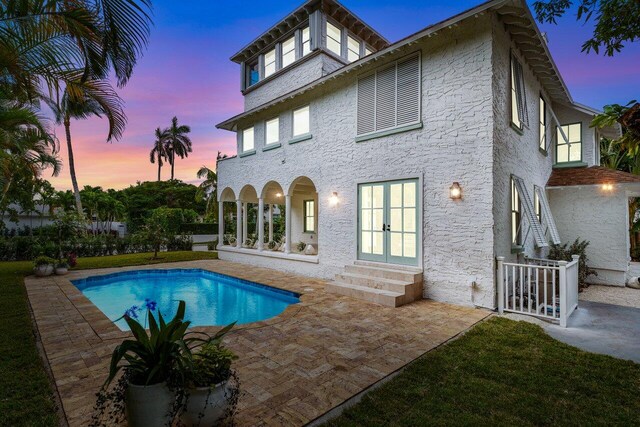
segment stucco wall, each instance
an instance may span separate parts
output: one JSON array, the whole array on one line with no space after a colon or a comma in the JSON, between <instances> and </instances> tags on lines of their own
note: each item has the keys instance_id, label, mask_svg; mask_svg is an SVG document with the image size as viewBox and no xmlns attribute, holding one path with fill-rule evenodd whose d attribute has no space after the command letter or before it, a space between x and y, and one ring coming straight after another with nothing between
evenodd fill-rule
<instances>
[{"instance_id":1,"label":"stucco wall","mask_svg":"<svg viewBox=\"0 0 640 427\"><path fill-rule=\"evenodd\" d=\"M619 185L614 187L613 191L606 192L599 186L589 186L557 188L548 190L551 208L559 230L562 241L570 244L577 238L590 241L587 251L590 266L598 270L598 277L591 277L591 282L623 286L625 282L625 275L628 264L628 200L624 186Z\"/></svg>"},{"instance_id":2,"label":"stucco wall","mask_svg":"<svg viewBox=\"0 0 640 427\"><path fill-rule=\"evenodd\" d=\"M491 29L489 16L482 16L467 25L450 30L442 37L435 37L397 52L391 60L416 51L422 52L422 129L356 143L356 73L308 93L290 105L281 105L251 119L251 123L260 123L276 114L280 114L282 138L285 142L290 136L291 109L310 102L312 139L292 145L284 143L281 148L262 152L263 140L256 132L256 155L225 160L218 164L219 191L228 186L237 194L244 184L251 183L259 192L270 179L279 182L286 193L296 176L308 176L314 183L318 193L318 223L319 265L290 261L274 262L269 258L251 257L252 263L329 279L357 258L357 183L418 177L422 186L421 199L423 214L421 258L425 282L425 296L433 299L471 305L471 281L478 285L473 302L479 305L494 306L492 189L492 110ZM454 181L460 182L465 197L456 202L448 197L448 189ZM246 256L221 252L221 258L247 262ZM340 200L337 206L330 206L328 198L336 191ZM377 61L377 67L386 61ZM241 128L251 124L241 123Z\"/></svg>"}]
</instances>

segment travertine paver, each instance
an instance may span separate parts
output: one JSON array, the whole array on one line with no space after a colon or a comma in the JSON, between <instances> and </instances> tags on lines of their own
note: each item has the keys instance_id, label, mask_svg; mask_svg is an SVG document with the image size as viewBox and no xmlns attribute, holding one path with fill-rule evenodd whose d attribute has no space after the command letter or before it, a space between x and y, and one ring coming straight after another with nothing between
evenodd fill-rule
<instances>
[{"instance_id":1,"label":"travertine paver","mask_svg":"<svg viewBox=\"0 0 640 427\"><path fill-rule=\"evenodd\" d=\"M226 339L227 343L240 357L236 364L240 378L242 390L236 421L238 425L302 425L312 420L426 352L441 344L487 316L489 312L425 300L419 301L399 308L389 308L324 292L325 282L272 270L217 260L189 262L110 269L86 270L71 273L67 276L43 278L27 277L25 283L36 321L69 424L73 426L86 425L91 416L95 395L106 376L109 357L113 349L127 333L121 331L99 310L71 284L70 280L117 271L165 268L200 268L301 293L301 303L289 306L285 312L275 318L238 327ZM214 332L215 327L194 329Z\"/></svg>"}]
</instances>

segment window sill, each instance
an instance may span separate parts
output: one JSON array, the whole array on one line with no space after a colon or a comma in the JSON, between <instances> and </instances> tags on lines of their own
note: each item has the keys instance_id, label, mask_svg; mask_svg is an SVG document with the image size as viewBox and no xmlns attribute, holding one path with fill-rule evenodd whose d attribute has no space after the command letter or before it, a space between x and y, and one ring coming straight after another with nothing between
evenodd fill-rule
<instances>
[{"instance_id":1,"label":"window sill","mask_svg":"<svg viewBox=\"0 0 640 427\"><path fill-rule=\"evenodd\" d=\"M256 150L255 149L240 153L239 156L241 158L250 156L256 154Z\"/></svg>"},{"instance_id":2,"label":"window sill","mask_svg":"<svg viewBox=\"0 0 640 427\"><path fill-rule=\"evenodd\" d=\"M573 168L586 167L589 165L583 162L579 161L577 162L571 162L557 163L553 165L553 168Z\"/></svg>"},{"instance_id":3,"label":"window sill","mask_svg":"<svg viewBox=\"0 0 640 427\"><path fill-rule=\"evenodd\" d=\"M511 253L514 254L519 254L524 252L524 247L519 245L512 245L511 249Z\"/></svg>"},{"instance_id":4,"label":"window sill","mask_svg":"<svg viewBox=\"0 0 640 427\"><path fill-rule=\"evenodd\" d=\"M277 142L278 143L273 143L266 145L262 148L263 153L264 152L279 148L281 147L281 143Z\"/></svg>"},{"instance_id":5,"label":"window sill","mask_svg":"<svg viewBox=\"0 0 640 427\"><path fill-rule=\"evenodd\" d=\"M359 136L356 136L355 141L358 142L363 142L369 140L383 137L395 134L409 131L423 128L423 122L417 122L417 123L389 129L379 131Z\"/></svg>"},{"instance_id":6,"label":"window sill","mask_svg":"<svg viewBox=\"0 0 640 427\"><path fill-rule=\"evenodd\" d=\"M511 122L510 123L510 127L520 135L523 135L524 133L524 132L523 128L517 126L515 123Z\"/></svg>"},{"instance_id":7,"label":"window sill","mask_svg":"<svg viewBox=\"0 0 640 427\"><path fill-rule=\"evenodd\" d=\"M548 151L540 147L539 148L539 152L546 157L548 157Z\"/></svg>"},{"instance_id":8,"label":"window sill","mask_svg":"<svg viewBox=\"0 0 640 427\"><path fill-rule=\"evenodd\" d=\"M294 137L288 141L288 144L293 144L308 140L312 138L314 136L310 133L305 133L307 134L304 134Z\"/></svg>"}]
</instances>

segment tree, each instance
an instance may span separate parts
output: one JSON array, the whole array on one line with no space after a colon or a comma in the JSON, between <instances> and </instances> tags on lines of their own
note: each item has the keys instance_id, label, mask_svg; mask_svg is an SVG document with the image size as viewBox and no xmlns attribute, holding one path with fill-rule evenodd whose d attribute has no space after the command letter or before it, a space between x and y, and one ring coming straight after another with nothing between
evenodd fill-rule
<instances>
[{"instance_id":1,"label":"tree","mask_svg":"<svg viewBox=\"0 0 640 427\"><path fill-rule=\"evenodd\" d=\"M157 181L161 181L161 169L163 165L163 160L167 160L168 154L167 147L165 143L166 137L166 130L162 131L158 126L155 131L155 136L156 138L153 149L150 152L150 161L153 165L157 159L158 165L158 172Z\"/></svg>"},{"instance_id":2,"label":"tree","mask_svg":"<svg viewBox=\"0 0 640 427\"><path fill-rule=\"evenodd\" d=\"M174 170L176 155L182 159L188 157L188 153L192 152L192 142L187 135L191 130L189 126L185 125L178 125L178 121L177 117L173 117L171 126L165 130L165 143L169 161L171 165L171 180L174 180Z\"/></svg>"},{"instance_id":3,"label":"tree","mask_svg":"<svg viewBox=\"0 0 640 427\"><path fill-rule=\"evenodd\" d=\"M71 135L71 119L82 120L94 115L100 117L105 116L108 120L109 125L108 129L107 142L121 137L126 124L126 118L123 108L121 99L107 82L100 81L80 82L68 82L61 96L57 100L46 99L54 114L56 123L64 125L68 155L70 173L78 214L83 215L83 208L76 174Z\"/></svg>"},{"instance_id":4,"label":"tree","mask_svg":"<svg viewBox=\"0 0 640 427\"><path fill-rule=\"evenodd\" d=\"M583 43L581 51L589 53L592 49L598 55L602 46L607 56L612 56L617 52L621 52L625 42L633 42L640 37L640 1L636 0L577 0L577 21L581 21L586 25L592 18L595 22L594 30L591 38ZM540 0L533 3L537 21L557 24L557 19L563 16L575 3L571 0Z\"/></svg>"},{"instance_id":5,"label":"tree","mask_svg":"<svg viewBox=\"0 0 640 427\"><path fill-rule=\"evenodd\" d=\"M154 211L151 216L147 218L141 230L138 234L141 239L151 245L154 251L153 260L158 259L158 253L162 247L167 245L172 236L172 234L168 232L168 219L166 215L166 211L160 209Z\"/></svg>"},{"instance_id":6,"label":"tree","mask_svg":"<svg viewBox=\"0 0 640 427\"><path fill-rule=\"evenodd\" d=\"M610 127L620 126L622 131L621 136L613 140L614 147L624 151L631 157L637 156L640 148L640 104L634 100L623 106L618 104L605 105L603 109L603 113L596 115L592 121L591 126L600 129Z\"/></svg>"},{"instance_id":7,"label":"tree","mask_svg":"<svg viewBox=\"0 0 640 427\"><path fill-rule=\"evenodd\" d=\"M207 205L206 214L214 219L216 223L218 206L217 197L217 174L206 166L202 166L197 173L197 179L204 179L199 185L195 200L200 201L206 200Z\"/></svg>"}]
</instances>

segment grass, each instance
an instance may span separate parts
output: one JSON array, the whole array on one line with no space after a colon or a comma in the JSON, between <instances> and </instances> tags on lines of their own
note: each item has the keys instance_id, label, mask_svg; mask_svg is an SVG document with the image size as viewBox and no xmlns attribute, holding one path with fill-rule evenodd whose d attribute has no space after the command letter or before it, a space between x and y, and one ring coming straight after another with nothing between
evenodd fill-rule
<instances>
[{"instance_id":1,"label":"grass","mask_svg":"<svg viewBox=\"0 0 640 427\"><path fill-rule=\"evenodd\" d=\"M398 376L365 396L362 401L327 424L331 426L357 426L384 425L401 426L448 425L636 425L640 419L640 365L606 356L588 353L559 342L546 335L539 326L498 317L477 326L459 339L417 360Z\"/></svg>"},{"instance_id":2,"label":"grass","mask_svg":"<svg viewBox=\"0 0 640 427\"><path fill-rule=\"evenodd\" d=\"M32 273L32 262L0 262L0 426L58 426L59 422L51 385L37 350L23 278ZM217 258L217 252L166 252L159 254L160 259L150 260L152 254L144 253L79 259L76 269L115 267Z\"/></svg>"}]
</instances>

